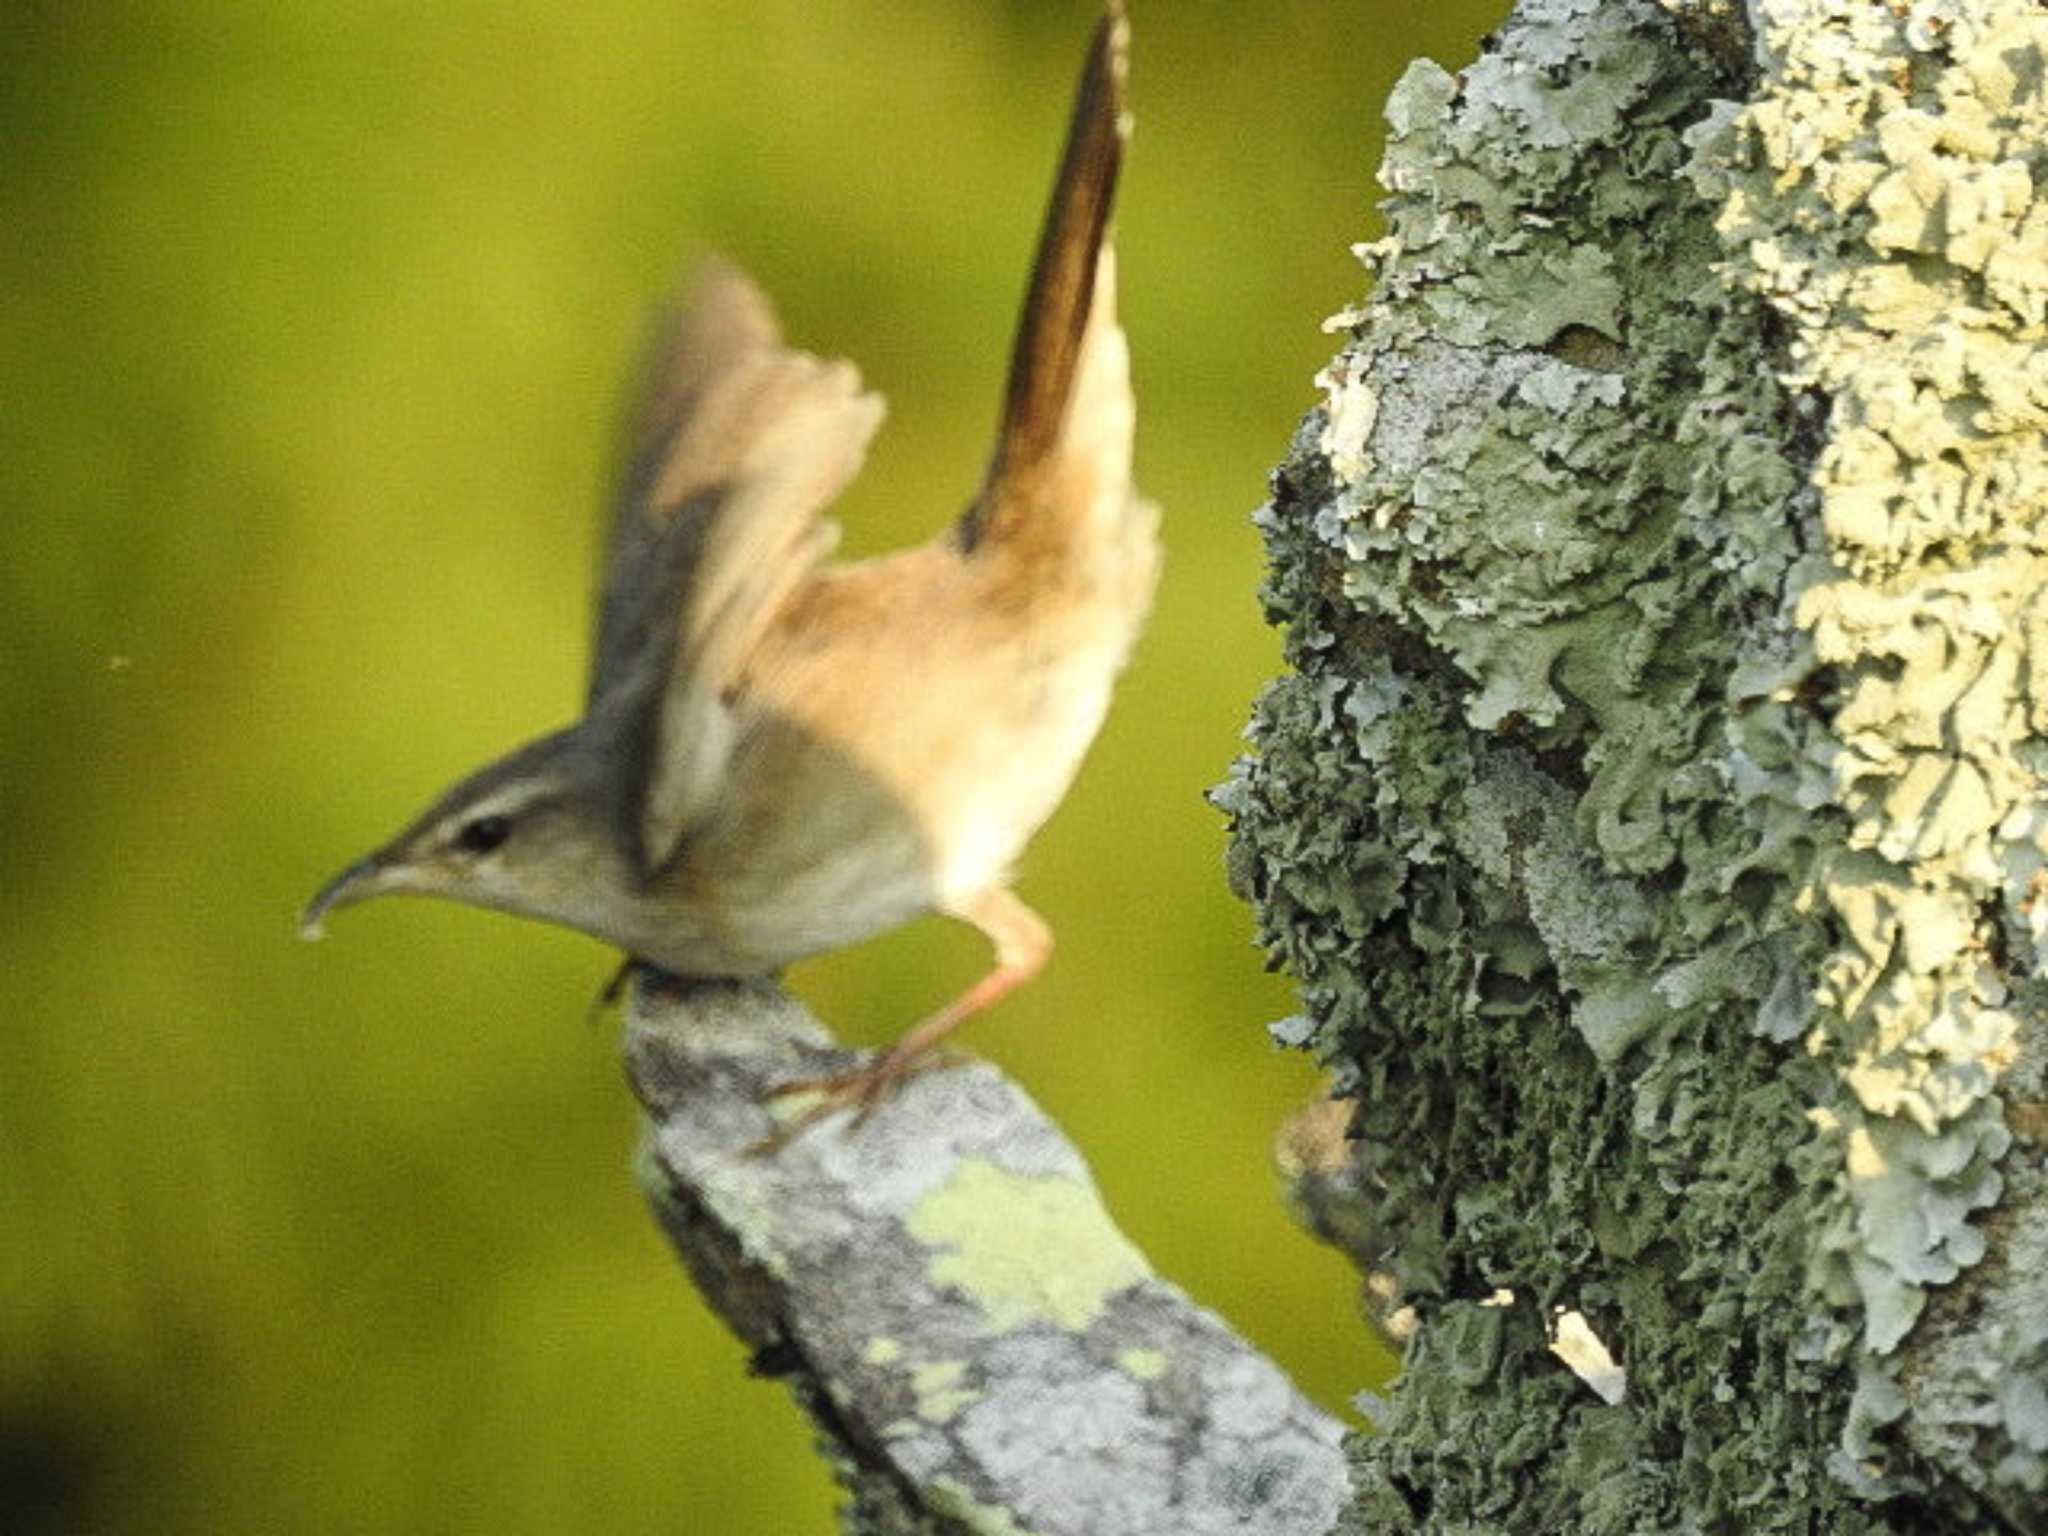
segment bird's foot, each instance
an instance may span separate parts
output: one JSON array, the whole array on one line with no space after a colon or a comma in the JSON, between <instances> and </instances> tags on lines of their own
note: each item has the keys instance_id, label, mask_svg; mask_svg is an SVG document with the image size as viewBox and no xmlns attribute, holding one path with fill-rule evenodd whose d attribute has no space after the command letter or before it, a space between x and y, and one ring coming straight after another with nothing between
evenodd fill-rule
<instances>
[{"instance_id":1,"label":"bird's foot","mask_svg":"<svg viewBox=\"0 0 2048 1536\"><path fill-rule=\"evenodd\" d=\"M777 1084L766 1091L765 1098L776 1099L815 1095L817 1100L748 1150L759 1156L778 1151L820 1122L843 1112L852 1112L851 1129L859 1131L906 1077L920 1072L954 1066L966 1059L954 1052L929 1048L911 1051L890 1051L862 1066L838 1073Z\"/></svg>"}]
</instances>

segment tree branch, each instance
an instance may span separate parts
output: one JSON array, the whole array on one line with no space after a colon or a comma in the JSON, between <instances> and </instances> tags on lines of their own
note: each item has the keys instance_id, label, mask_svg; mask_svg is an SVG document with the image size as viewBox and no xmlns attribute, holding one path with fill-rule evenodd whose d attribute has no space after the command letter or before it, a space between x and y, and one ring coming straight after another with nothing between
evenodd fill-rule
<instances>
[{"instance_id":1,"label":"tree branch","mask_svg":"<svg viewBox=\"0 0 2048 1536\"><path fill-rule=\"evenodd\" d=\"M641 1179L662 1225L713 1307L756 1352L758 1368L785 1377L817 1425L854 1500L853 1528L873 1536L1024 1529L1041 1536L1185 1536L1256 1530L1267 1536L1318 1536L1332 1527L1348 1494L1340 1425L1305 1401L1273 1364L1153 1271L1108 1217L1080 1154L1015 1086L981 1063L916 1074L861 1127L831 1119L769 1155L752 1150L799 1106L764 1099L772 1084L842 1070L851 1060L797 1004L769 985L706 984L680 991L666 980L635 985L624 1040L629 1077L649 1116Z\"/></svg>"}]
</instances>

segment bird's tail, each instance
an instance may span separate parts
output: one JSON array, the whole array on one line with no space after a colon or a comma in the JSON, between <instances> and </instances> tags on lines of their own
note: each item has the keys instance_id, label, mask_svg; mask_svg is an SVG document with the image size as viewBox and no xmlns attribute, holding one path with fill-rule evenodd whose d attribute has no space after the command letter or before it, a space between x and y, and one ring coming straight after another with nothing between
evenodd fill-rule
<instances>
[{"instance_id":1,"label":"bird's tail","mask_svg":"<svg viewBox=\"0 0 2048 1536\"><path fill-rule=\"evenodd\" d=\"M982 494L960 523L960 540L967 549L1020 532L1024 522L1118 480L1120 497L1128 487L1131 419L1127 356L1115 315L1115 267L1108 234L1129 123L1125 102L1129 27L1120 0L1110 0L1092 38L1018 327L995 451Z\"/></svg>"}]
</instances>

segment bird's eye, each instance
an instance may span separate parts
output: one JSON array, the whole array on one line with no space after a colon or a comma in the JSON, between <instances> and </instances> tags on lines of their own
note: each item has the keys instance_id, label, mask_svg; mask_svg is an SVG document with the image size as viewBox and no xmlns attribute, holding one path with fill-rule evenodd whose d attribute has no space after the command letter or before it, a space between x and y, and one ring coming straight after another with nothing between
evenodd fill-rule
<instances>
[{"instance_id":1,"label":"bird's eye","mask_svg":"<svg viewBox=\"0 0 2048 1536\"><path fill-rule=\"evenodd\" d=\"M483 855L495 850L507 841L513 825L508 817L500 815L487 815L467 822L460 829L455 840L456 846L466 854Z\"/></svg>"}]
</instances>

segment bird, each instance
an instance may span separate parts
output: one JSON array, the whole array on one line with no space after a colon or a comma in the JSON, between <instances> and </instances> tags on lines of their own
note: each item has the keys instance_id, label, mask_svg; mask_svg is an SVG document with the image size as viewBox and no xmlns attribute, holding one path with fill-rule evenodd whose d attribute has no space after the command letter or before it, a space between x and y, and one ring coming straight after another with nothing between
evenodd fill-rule
<instances>
[{"instance_id":1,"label":"bird","mask_svg":"<svg viewBox=\"0 0 2048 1536\"><path fill-rule=\"evenodd\" d=\"M987 973L860 1068L783 1088L819 1095L804 1123L846 1107L866 1115L958 1025L1039 974L1053 948L1051 927L1011 889L1017 858L1063 798L1098 730L1151 604L1160 567L1159 510L1133 486L1134 405L1110 222L1131 122L1126 103L1130 29L1120 0L1110 0L1093 30L1021 309L987 470L965 509L925 543L856 562L831 560L839 529L823 512L857 472L885 409L849 361L824 359L786 343L768 298L737 266L713 256L656 318L639 372L605 542L589 679L581 717L460 779L398 833L325 883L301 914L301 933L317 938L329 913L383 895L432 896L568 926L620 948L631 966L687 980L773 976L792 961L855 944L931 912L972 924L994 948Z\"/></svg>"}]
</instances>

